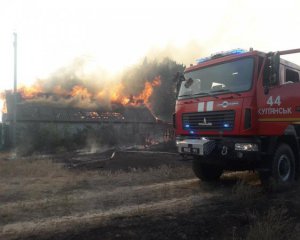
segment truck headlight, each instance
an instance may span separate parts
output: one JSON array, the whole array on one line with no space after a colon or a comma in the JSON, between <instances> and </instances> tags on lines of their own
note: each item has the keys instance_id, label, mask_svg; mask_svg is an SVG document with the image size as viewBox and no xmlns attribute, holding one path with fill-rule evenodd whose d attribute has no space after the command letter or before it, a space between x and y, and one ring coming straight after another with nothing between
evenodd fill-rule
<instances>
[{"instance_id":1,"label":"truck headlight","mask_svg":"<svg viewBox=\"0 0 300 240\"><path fill-rule=\"evenodd\" d=\"M250 143L236 143L235 146L235 150L238 151L258 151L258 144Z\"/></svg>"}]
</instances>

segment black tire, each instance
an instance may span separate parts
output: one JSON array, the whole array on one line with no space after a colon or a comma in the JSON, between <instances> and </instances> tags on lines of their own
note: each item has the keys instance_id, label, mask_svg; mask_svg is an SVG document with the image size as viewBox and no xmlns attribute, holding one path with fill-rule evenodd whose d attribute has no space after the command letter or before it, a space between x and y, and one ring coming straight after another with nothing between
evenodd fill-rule
<instances>
[{"instance_id":1,"label":"black tire","mask_svg":"<svg viewBox=\"0 0 300 240\"><path fill-rule=\"evenodd\" d=\"M217 181L219 179L223 172L223 169L217 166L203 163L201 163L199 159L194 159L193 162L193 170L196 176L203 181L209 182L213 181Z\"/></svg>"},{"instance_id":2,"label":"black tire","mask_svg":"<svg viewBox=\"0 0 300 240\"><path fill-rule=\"evenodd\" d=\"M269 174L260 174L261 180L263 184L267 184L271 187L280 187L292 185L293 182L294 184L295 178L295 157L293 151L289 145L284 143L281 143L275 152L272 158L271 163L271 170Z\"/></svg>"}]
</instances>

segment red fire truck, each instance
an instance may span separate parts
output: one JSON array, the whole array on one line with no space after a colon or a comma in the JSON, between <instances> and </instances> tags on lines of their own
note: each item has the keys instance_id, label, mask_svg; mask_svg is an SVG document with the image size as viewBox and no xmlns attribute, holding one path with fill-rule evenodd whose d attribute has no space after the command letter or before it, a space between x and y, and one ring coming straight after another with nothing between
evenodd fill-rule
<instances>
[{"instance_id":1,"label":"red fire truck","mask_svg":"<svg viewBox=\"0 0 300 240\"><path fill-rule=\"evenodd\" d=\"M300 67L279 57L282 55L300 52L300 49L266 53L260 51L236 49L231 51L214 54L206 58L199 59L196 65L189 66L183 74L179 74L178 81L178 95L174 117L174 126L176 130L176 142L180 155L193 156L193 168L195 175L204 181L217 180L225 170L257 170L263 180L274 179L277 184L289 184L295 181L299 176L300 154Z\"/></svg>"}]
</instances>

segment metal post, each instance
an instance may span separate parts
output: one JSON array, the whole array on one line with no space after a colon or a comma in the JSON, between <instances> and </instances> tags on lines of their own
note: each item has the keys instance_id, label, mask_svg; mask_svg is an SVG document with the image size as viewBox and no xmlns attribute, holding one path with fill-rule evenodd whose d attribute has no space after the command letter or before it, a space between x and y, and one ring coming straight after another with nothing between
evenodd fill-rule
<instances>
[{"instance_id":1,"label":"metal post","mask_svg":"<svg viewBox=\"0 0 300 240\"><path fill-rule=\"evenodd\" d=\"M17 33L15 32L13 33L14 37L14 44L13 42L14 48L14 89L13 93L14 97L13 112L13 148L16 148L17 143L16 138L17 119Z\"/></svg>"}]
</instances>

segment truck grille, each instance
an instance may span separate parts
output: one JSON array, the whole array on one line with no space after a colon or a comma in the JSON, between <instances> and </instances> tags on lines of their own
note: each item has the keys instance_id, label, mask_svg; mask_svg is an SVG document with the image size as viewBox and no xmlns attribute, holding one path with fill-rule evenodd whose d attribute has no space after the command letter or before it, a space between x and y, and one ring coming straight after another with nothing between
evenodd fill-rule
<instances>
[{"instance_id":1,"label":"truck grille","mask_svg":"<svg viewBox=\"0 0 300 240\"><path fill-rule=\"evenodd\" d=\"M220 111L204 112L184 113L182 116L183 129L186 130L207 130L205 131L214 130L232 130L234 126L235 113L232 109L228 111Z\"/></svg>"}]
</instances>

